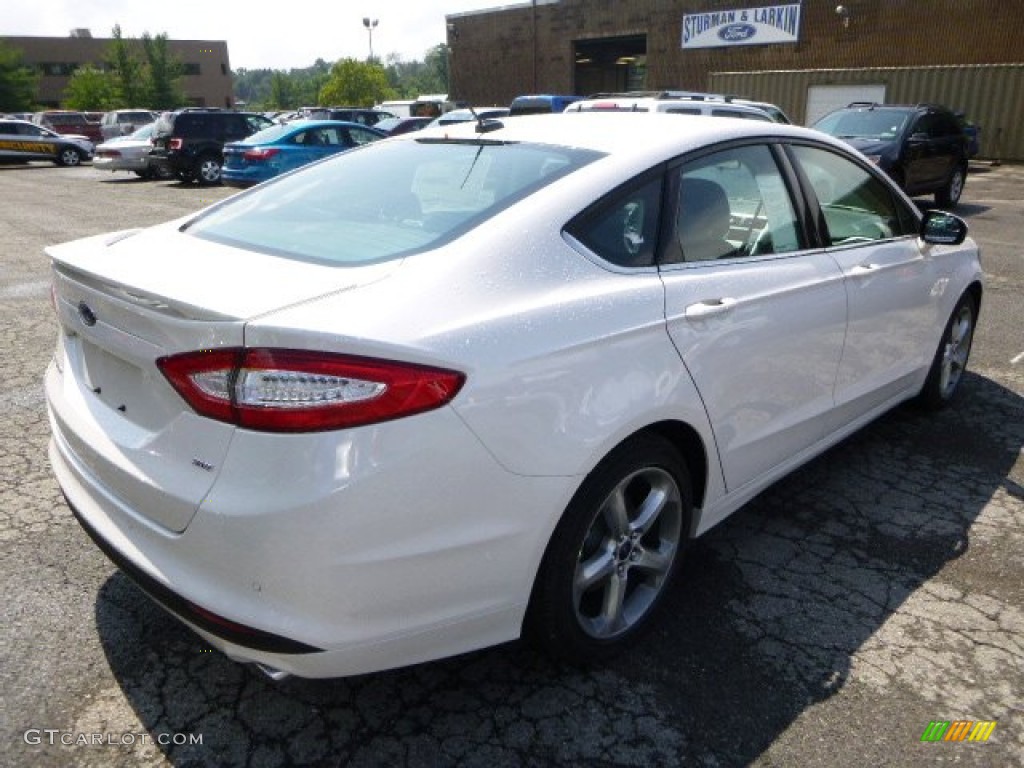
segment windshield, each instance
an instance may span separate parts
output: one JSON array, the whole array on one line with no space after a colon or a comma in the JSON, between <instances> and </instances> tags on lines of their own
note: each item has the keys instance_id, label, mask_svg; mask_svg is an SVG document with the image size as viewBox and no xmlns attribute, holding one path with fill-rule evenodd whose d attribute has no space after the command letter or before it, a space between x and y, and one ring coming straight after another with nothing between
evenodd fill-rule
<instances>
[{"instance_id":1,"label":"windshield","mask_svg":"<svg viewBox=\"0 0 1024 768\"><path fill-rule=\"evenodd\" d=\"M879 110L842 110L827 115L811 127L840 138L863 138L881 140L891 140L900 135L909 117L909 112L895 109L883 109Z\"/></svg>"},{"instance_id":2,"label":"windshield","mask_svg":"<svg viewBox=\"0 0 1024 768\"><path fill-rule=\"evenodd\" d=\"M380 142L341 154L265 184L229 200L188 223L182 230L193 236L294 259L346 266L355 266L387 260L440 246L492 217L521 198L599 158L601 153L564 147L479 140L423 140Z\"/></svg>"}]
</instances>

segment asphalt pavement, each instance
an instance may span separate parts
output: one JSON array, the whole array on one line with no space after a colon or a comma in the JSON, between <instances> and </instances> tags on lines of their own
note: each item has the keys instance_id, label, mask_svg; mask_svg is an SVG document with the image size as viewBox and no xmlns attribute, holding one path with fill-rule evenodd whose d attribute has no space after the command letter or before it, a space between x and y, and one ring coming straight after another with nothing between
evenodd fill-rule
<instances>
[{"instance_id":1,"label":"asphalt pavement","mask_svg":"<svg viewBox=\"0 0 1024 768\"><path fill-rule=\"evenodd\" d=\"M0 576L6 597L0 605L0 760L3 766L595 766L765 766L1024 766L1024 166L973 166L959 212L982 247L987 284L970 366L957 405L935 416L901 406L769 490L692 546L662 624L633 651L599 668L557 665L517 643L413 668L347 679L272 681L223 657L154 605L100 553L73 519L47 466L48 429L41 381L56 340L44 246L88 235L169 220L232 194L232 190L139 180L130 175L34 164L0 167ZM921 741L934 722L995 723L986 740Z\"/></svg>"}]
</instances>

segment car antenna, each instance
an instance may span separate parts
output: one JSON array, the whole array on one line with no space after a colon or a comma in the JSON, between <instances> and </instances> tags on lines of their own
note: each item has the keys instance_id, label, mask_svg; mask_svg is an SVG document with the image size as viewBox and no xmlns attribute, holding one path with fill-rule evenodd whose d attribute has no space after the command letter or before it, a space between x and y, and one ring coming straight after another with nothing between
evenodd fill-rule
<instances>
[{"instance_id":1,"label":"car antenna","mask_svg":"<svg viewBox=\"0 0 1024 768\"><path fill-rule=\"evenodd\" d=\"M472 106L467 106L470 112L476 122L475 133L485 133L500 129L505 126L498 120L481 118Z\"/></svg>"}]
</instances>

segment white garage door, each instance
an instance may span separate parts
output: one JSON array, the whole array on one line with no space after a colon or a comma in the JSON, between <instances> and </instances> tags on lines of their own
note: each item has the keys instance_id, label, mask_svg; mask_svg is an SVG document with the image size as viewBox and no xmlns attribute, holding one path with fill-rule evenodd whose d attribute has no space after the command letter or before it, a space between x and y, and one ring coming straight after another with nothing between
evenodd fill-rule
<instances>
[{"instance_id":1,"label":"white garage door","mask_svg":"<svg viewBox=\"0 0 1024 768\"><path fill-rule=\"evenodd\" d=\"M855 84L853 85L814 85L809 87L807 96L806 125L811 125L827 113L856 101L884 103L886 86L882 84Z\"/></svg>"}]
</instances>

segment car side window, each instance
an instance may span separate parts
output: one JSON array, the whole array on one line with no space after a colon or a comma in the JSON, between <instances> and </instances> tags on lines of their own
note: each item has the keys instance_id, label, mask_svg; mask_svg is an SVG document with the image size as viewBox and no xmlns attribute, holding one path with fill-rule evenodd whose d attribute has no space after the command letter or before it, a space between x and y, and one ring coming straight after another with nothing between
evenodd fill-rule
<instances>
[{"instance_id":1,"label":"car side window","mask_svg":"<svg viewBox=\"0 0 1024 768\"><path fill-rule=\"evenodd\" d=\"M795 145L793 154L817 196L827 230L826 234L828 245L840 245L885 239L916 234L916 216L896 197L885 183L849 159L827 150L807 146Z\"/></svg>"},{"instance_id":2,"label":"car side window","mask_svg":"<svg viewBox=\"0 0 1024 768\"><path fill-rule=\"evenodd\" d=\"M249 131L256 132L270 126L273 122L258 116L246 116L245 118Z\"/></svg>"},{"instance_id":3,"label":"car side window","mask_svg":"<svg viewBox=\"0 0 1024 768\"><path fill-rule=\"evenodd\" d=\"M634 184L617 190L596 206L569 224L568 232L603 259L618 266L629 267L646 267L654 265L660 216L662 177L658 176L644 183Z\"/></svg>"},{"instance_id":4,"label":"car side window","mask_svg":"<svg viewBox=\"0 0 1024 768\"><path fill-rule=\"evenodd\" d=\"M253 124L243 116L235 115L228 115L224 123L224 131L226 137L235 138L243 138L251 133Z\"/></svg>"},{"instance_id":5,"label":"car side window","mask_svg":"<svg viewBox=\"0 0 1024 768\"><path fill-rule=\"evenodd\" d=\"M676 171L675 181L674 230L665 258L667 262L701 262L710 260L787 253L801 249L797 219L789 192L769 147L765 145L752 145L724 150L685 164Z\"/></svg>"},{"instance_id":6,"label":"car side window","mask_svg":"<svg viewBox=\"0 0 1024 768\"><path fill-rule=\"evenodd\" d=\"M372 133L369 131L356 128L348 129L351 146L358 146L369 143L376 140L378 138L377 134Z\"/></svg>"}]
</instances>

